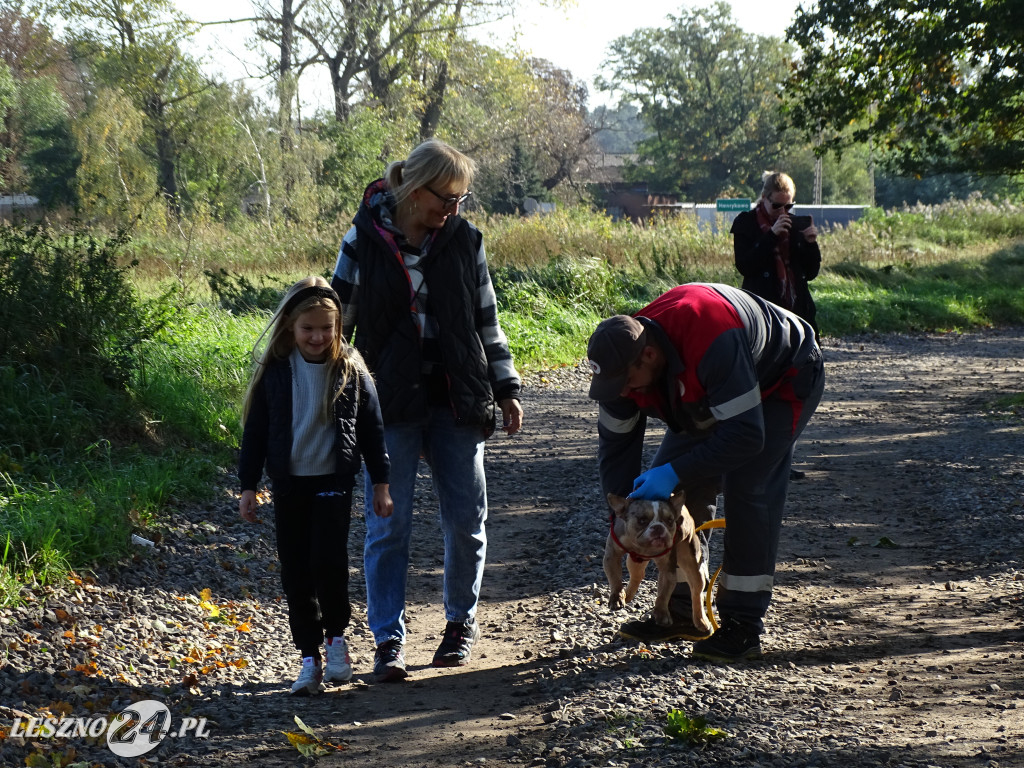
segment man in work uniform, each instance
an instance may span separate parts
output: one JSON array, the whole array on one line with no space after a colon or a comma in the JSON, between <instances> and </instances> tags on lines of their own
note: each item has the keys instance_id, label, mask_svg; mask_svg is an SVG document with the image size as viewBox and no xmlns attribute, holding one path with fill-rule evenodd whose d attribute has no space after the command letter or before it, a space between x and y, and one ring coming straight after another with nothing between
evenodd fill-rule
<instances>
[{"instance_id":1,"label":"man in work uniform","mask_svg":"<svg viewBox=\"0 0 1024 768\"><path fill-rule=\"evenodd\" d=\"M794 444L821 400L824 387L823 358L812 327L802 318L753 294L725 285L696 283L675 287L632 316L618 315L602 321L589 340L588 356L593 375L589 395L599 402L599 467L603 491L644 499L665 499L679 487L687 493L686 503L698 525L713 517L719 486L724 493L726 522L722 573L719 578L716 602L721 624L711 637L692 626L689 589L680 583L669 604L674 624L662 628L651 619L623 624L621 635L647 642L694 639L693 656L727 662L760 657L763 620L771 598L782 516L787 494ZM647 417L661 418L668 428L648 470L640 473Z\"/></svg>"}]
</instances>

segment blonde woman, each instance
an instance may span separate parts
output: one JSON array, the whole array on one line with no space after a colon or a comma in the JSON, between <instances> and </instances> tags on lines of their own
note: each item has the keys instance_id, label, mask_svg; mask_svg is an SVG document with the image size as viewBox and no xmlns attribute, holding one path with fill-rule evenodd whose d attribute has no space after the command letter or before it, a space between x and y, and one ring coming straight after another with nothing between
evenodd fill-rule
<instances>
[{"instance_id":1,"label":"blonde woman","mask_svg":"<svg viewBox=\"0 0 1024 768\"><path fill-rule=\"evenodd\" d=\"M391 490L395 503L394 514L385 518L366 508L367 533L364 549L368 621L376 643L374 674L378 682L398 681L407 677L404 650L406 640L405 601L413 511L414 486L421 455L429 466L439 505L440 526L444 542L443 600L446 624L432 664L447 667L467 664L480 634L476 613L485 560L487 503L483 456L485 439L494 432L496 407L501 410L503 430L510 435L521 429L520 380L499 322L480 231L459 216L461 205L468 199L475 169L474 161L443 142L432 138L416 147L406 160L390 163L383 178L368 185L353 226L343 239L332 282L342 301L344 326L376 377L391 465Z\"/></svg>"},{"instance_id":2,"label":"blonde woman","mask_svg":"<svg viewBox=\"0 0 1024 768\"><path fill-rule=\"evenodd\" d=\"M739 214L734 221L731 231L734 236L735 266L744 278L741 287L797 314L811 324L817 338L816 307L807 284L819 274L822 256L817 241L817 230L809 216L802 217L791 213L795 205L795 184L790 176L779 171L764 175L762 193L753 210Z\"/></svg>"}]
</instances>

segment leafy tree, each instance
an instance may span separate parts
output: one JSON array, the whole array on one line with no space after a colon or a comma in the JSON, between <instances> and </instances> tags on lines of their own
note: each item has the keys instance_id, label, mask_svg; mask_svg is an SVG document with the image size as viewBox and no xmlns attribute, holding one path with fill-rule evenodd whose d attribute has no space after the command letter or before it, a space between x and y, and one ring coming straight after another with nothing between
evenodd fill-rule
<instances>
[{"instance_id":1,"label":"leafy tree","mask_svg":"<svg viewBox=\"0 0 1024 768\"><path fill-rule=\"evenodd\" d=\"M1020 201L1024 195L1024 188L1018 178L1002 176L955 173L938 174L925 177L911 176L898 176L883 172L876 176L875 202L878 206L891 209L919 203L932 205L946 203L952 199L965 200L974 197L982 197L986 199L1001 198Z\"/></svg>"},{"instance_id":2,"label":"leafy tree","mask_svg":"<svg viewBox=\"0 0 1024 768\"><path fill-rule=\"evenodd\" d=\"M334 95L334 119L344 124L355 105L369 98L396 118L410 90L416 91L416 108L421 136L432 135L438 125L448 85L450 58L455 43L466 29L482 20L491 20L507 15L515 0L368 0L337 2L330 0L275 0L255 4L259 38L274 45L279 52L273 66L283 77L289 61L295 77L312 65L327 67ZM546 0L545 4L561 5L567 0Z\"/></svg>"},{"instance_id":3,"label":"leafy tree","mask_svg":"<svg viewBox=\"0 0 1024 768\"><path fill-rule=\"evenodd\" d=\"M79 103L74 97L74 72L64 46L54 39L52 31L19 2L12 0L0 0L0 63L9 68L15 92L14 102L3 128L0 143L7 152L7 165L0 170L12 190L33 192L47 205L73 202L77 157L70 129L73 107Z\"/></svg>"},{"instance_id":4,"label":"leafy tree","mask_svg":"<svg viewBox=\"0 0 1024 768\"><path fill-rule=\"evenodd\" d=\"M331 150L324 162L321 182L336 193L338 202L331 212L339 214L344 211L353 213L360 201L365 187L372 181L382 176L384 166L381 156L384 147L394 144L399 138L392 133L393 126L383 119L382 109L366 106L359 106L352 111L347 122L343 125L332 119L318 120L316 130L322 139L330 145Z\"/></svg>"},{"instance_id":5,"label":"leafy tree","mask_svg":"<svg viewBox=\"0 0 1024 768\"><path fill-rule=\"evenodd\" d=\"M873 139L892 165L908 173L961 170L989 173L1020 173L1024 168L1024 13L1020 0L821 0L814 5L799 8L787 35L803 52L792 78L792 90L802 107L793 113L794 124L813 136L824 126L834 129L826 144L840 150L852 143Z\"/></svg>"},{"instance_id":6,"label":"leafy tree","mask_svg":"<svg viewBox=\"0 0 1024 768\"><path fill-rule=\"evenodd\" d=\"M756 184L763 169L777 164L789 139L782 122L780 95L790 64L792 48L776 38L745 34L732 19L729 6L719 1L708 9L682 10L679 16L669 16L667 27L642 29L613 41L604 69L611 75L599 83L601 89L621 93L625 101L641 106L641 118L652 134L638 143L640 162L632 170L633 177L658 187L660 191L681 193L694 200L707 200L734 189Z\"/></svg>"},{"instance_id":7,"label":"leafy tree","mask_svg":"<svg viewBox=\"0 0 1024 768\"><path fill-rule=\"evenodd\" d=\"M478 162L479 170L474 186L474 200L489 208L522 209L521 197L529 196L541 200L551 200L556 189L566 189L574 180L574 173L582 159L592 150L590 141L595 129L587 122L587 90L581 82L573 80L571 74L545 61L502 52L473 40L461 39L453 52L444 114L439 124L438 135L466 152ZM520 196L514 188L525 184L528 191Z\"/></svg>"},{"instance_id":8,"label":"leafy tree","mask_svg":"<svg viewBox=\"0 0 1024 768\"><path fill-rule=\"evenodd\" d=\"M872 182L870 171L871 163L870 151L867 145L860 144L852 147L841 155L829 153L822 156L821 202L825 204L874 204ZM793 178L797 189L796 202L803 204L813 203L815 169L814 147L801 141L788 146L778 165L770 170L782 170ZM755 197L760 194L762 186L759 182L749 190L749 196Z\"/></svg>"},{"instance_id":9,"label":"leafy tree","mask_svg":"<svg viewBox=\"0 0 1024 768\"><path fill-rule=\"evenodd\" d=\"M479 167L473 190L473 201L490 207L490 201L504 188L506 171L517 135L524 131L527 124L526 113L531 92L529 70L524 59L511 57L479 42L462 39L453 51L446 106L437 134L475 159Z\"/></svg>"},{"instance_id":10,"label":"leafy tree","mask_svg":"<svg viewBox=\"0 0 1024 768\"><path fill-rule=\"evenodd\" d=\"M267 223L284 221L310 223L335 206L336 191L321 183L325 159L330 153L330 144L316 131L317 123L308 124L284 145L281 141L279 116L245 87L214 83L193 98L194 110L179 116L178 173L183 199L189 200L192 210L206 212L223 221L245 213Z\"/></svg>"},{"instance_id":11,"label":"leafy tree","mask_svg":"<svg viewBox=\"0 0 1024 768\"><path fill-rule=\"evenodd\" d=\"M638 107L626 101L613 108L600 106L593 110L588 120L594 129L595 142L601 151L612 154L626 154L635 152L640 141L648 137L649 133L644 125Z\"/></svg>"},{"instance_id":12,"label":"leafy tree","mask_svg":"<svg viewBox=\"0 0 1024 768\"><path fill-rule=\"evenodd\" d=\"M532 143L535 147L537 170L543 174L541 183L546 190L551 191L563 181L573 181L573 172L587 153L594 152L595 146L592 141L595 129L587 119L588 89L582 81L575 80L570 72L556 67L543 59L529 59L534 95L530 100L530 115L533 121Z\"/></svg>"},{"instance_id":13,"label":"leafy tree","mask_svg":"<svg viewBox=\"0 0 1024 768\"><path fill-rule=\"evenodd\" d=\"M408 72L408 61L400 57L401 47L410 40L434 27L432 14L446 4L446 0L374 0L357 3L339 3L328 0L311 0L301 18L294 18L295 32L302 36L314 52L313 61L328 67L333 92L335 118L340 122L346 122L360 88L370 80L369 87L381 103L388 107L389 90L396 80Z\"/></svg>"},{"instance_id":14,"label":"leafy tree","mask_svg":"<svg viewBox=\"0 0 1024 768\"><path fill-rule=\"evenodd\" d=\"M75 73L65 47L55 39L52 28L39 19L39 9L27 7L19 0L0 0L0 59L7 64L16 80L48 76L54 78L61 87L65 100L70 100L70 92L63 89L65 83L72 83Z\"/></svg>"},{"instance_id":15,"label":"leafy tree","mask_svg":"<svg viewBox=\"0 0 1024 768\"><path fill-rule=\"evenodd\" d=\"M195 110L197 97L210 87L196 61L183 52L180 42L192 29L187 20L175 11L169 0L54 0L54 10L69 22L68 38L73 58L85 69L90 87L103 86L121 91L145 118L143 149L153 158L158 189L171 212L180 214L182 202L179 186L179 153L189 115Z\"/></svg>"},{"instance_id":16,"label":"leafy tree","mask_svg":"<svg viewBox=\"0 0 1024 768\"><path fill-rule=\"evenodd\" d=\"M157 192L155 168L142 149L145 130L145 116L120 92L107 88L101 88L87 111L74 123L73 130L77 146L82 158L77 173L77 195L85 209L108 219L129 221L143 214Z\"/></svg>"},{"instance_id":17,"label":"leafy tree","mask_svg":"<svg viewBox=\"0 0 1024 768\"><path fill-rule=\"evenodd\" d=\"M19 150L21 165L27 180L26 188L39 198L43 205L50 207L60 204L72 205L76 202L75 179L80 158L73 137L69 109L53 77L35 77L22 82L19 88L17 112L22 133Z\"/></svg>"},{"instance_id":18,"label":"leafy tree","mask_svg":"<svg viewBox=\"0 0 1024 768\"><path fill-rule=\"evenodd\" d=\"M211 83L206 89L195 94L192 100L192 109L177 115L177 173L181 198L188 201L193 212L208 212L218 219L227 220L241 212L243 199L253 184L263 180L263 192L277 196L280 190L267 184L267 174L259 171L262 157L269 156L263 164L276 166L283 151L278 144L277 125L247 89L241 86L232 87L221 83ZM272 214L268 205L263 212L268 216Z\"/></svg>"},{"instance_id":19,"label":"leafy tree","mask_svg":"<svg viewBox=\"0 0 1024 768\"><path fill-rule=\"evenodd\" d=\"M0 136L0 185L5 185L5 181L2 163L6 161L11 151L9 146L10 142L10 131L8 127L9 114L16 101L16 86L9 67L4 63L0 61L0 128L4 128Z\"/></svg>"},{"instance_id":20,"label":"leafy tree","mask_svg":"<svg viewBox=\"0 0 1024 768\"><path fill-rule=\"evenodd\" d=\"M525 199L530 198L543 200L548 196L530 154L523 147L521 142L516 141L499 189L490 198L488 208L492 213L507 214L525 213Z\"/></svg>"}]
</instances>

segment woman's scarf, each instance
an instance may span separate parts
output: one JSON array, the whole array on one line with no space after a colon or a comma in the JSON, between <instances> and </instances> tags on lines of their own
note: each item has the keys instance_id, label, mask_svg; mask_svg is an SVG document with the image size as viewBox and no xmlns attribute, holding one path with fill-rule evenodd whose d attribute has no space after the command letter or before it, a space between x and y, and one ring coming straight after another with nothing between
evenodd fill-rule
<instances>
[{"instance_id":1,"label":"woman's scarf","mask_svg":"<svg viewBox=\"0 0 1024 768\"><path fill-rule=\"evenodd\" d=\"M788 231L784 231L776 236L776 244L774 252L776 275L779 282L779 291L780 303L784 308L793 310L796 303L796 281L790 260L790 243ZM763 202L756 207L757 222L762 232L766 233L772 228L772 224Z\"/></svg>"}]
</instances>

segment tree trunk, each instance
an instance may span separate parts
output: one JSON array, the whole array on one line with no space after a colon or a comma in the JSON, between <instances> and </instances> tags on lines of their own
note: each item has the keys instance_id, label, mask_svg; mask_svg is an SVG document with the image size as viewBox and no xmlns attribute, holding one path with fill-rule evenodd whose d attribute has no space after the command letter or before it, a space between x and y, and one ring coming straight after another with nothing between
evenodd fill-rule
<instances>
[{"instance_id":1,"label":"tree trunk","mask_svg":"<svg viewBox=\"0 0 1024 768\"><path fill-rule=\"evenodd\" d=\"M437 130L441 118L449 74L447 57L439 64L437 76L430 89L420 126L420 141L425 140L434 136ZM457 29L461 21L461 14L463 6L463 0L458 0L454 12L454 22L449 32L448 55L450 55L457 41Z\"/></svg>"},{"instance_id":2,"label":"tree trunk","mask_svg":"<svg viewBox=\"0 0 1024 768\"><path fill-rule=\"evenodd\" d=\"M336 121L343 124L347 123L351 109L349 102L349 80L341 71L342 58L340 52L339 55L329 60L328 62L335 104L335 115Z\"/></svg>"},{"instance_id":3,"label":"tree trunk","mask_svg":"<svg viewBox=\"0 0 1024 768\"><path fill-rule=\"evenodd\" d=\"M147 99L146 110L153 126L157 159L158 186L168 208L175 217L181 217L181 203L178 192L176 178L176 163L177 159L173 132L167 121L166 112L166 104L159 94L166 85L169 71L166 67L154 75L159 88Z\"/></svg>"},{"instance_id":4,"label":"tree trunk","mask_svg":"<svg viewBox=\"0 0 1024 768\"><path fill-rule=\"evenodd\" d=\"M181 216L181 209L176 180L176 156L173 137L171 131L161 116L156 126L156 141L158 169L158 182L168 208L176 218Z\"/></svg>"},{"instance_id":5,"label":"tree trunk","mask_svg":"<svg viewBox=\"0 0 1024 768\"><path fill-rule=\"evenodd\" d=\"M448 78L448 62L445 60L439 63L438 73L429 92L420 126L420 142L434 136L439 125Z\"/></svg>"},{"instance_id":6,"label":"tree trunk","mask_svg":"<svg viewBox=\"0 0 1024 768\"><path fill-rule=\"evenodd\" d=\"M295 24L292 0L282 0L281 15L281 32L278 89L279 107L280 147L286 152L291 151L293 144L292 119L291 111L296 89L296 83L292 70Z\"/></svg>"}]
</instances>

